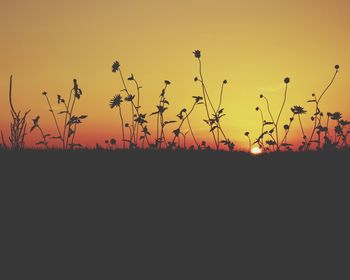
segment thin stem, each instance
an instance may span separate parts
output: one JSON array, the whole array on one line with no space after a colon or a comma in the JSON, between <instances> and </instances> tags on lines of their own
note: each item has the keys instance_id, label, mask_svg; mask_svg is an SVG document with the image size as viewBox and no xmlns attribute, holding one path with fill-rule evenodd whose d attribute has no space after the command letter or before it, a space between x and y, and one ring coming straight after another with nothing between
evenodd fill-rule
<instances>
[{"instance_id":1,"label":"thin stem","mask_svg":"<svg viewBox=\"0 0 350 280\"><path fill-rule=\"evenodd\" d=\"M74 95L74 96L71 108L69 114L71 120L73 112L75 105L76 99L76 95ZM70 130L72 125L70 123L68 126L68 133L66 141L66 149L68 148L69 140L69 130Z\"/></svg>"},{"instance_id":2,"label":"thin stem","mask_svg":"<svg viewBox=\"0 0 350 280\"><path fill-rule=\"evenodd\" d=\"M66 141L65 137L66 139L67 125L67 121L69 120L67 120L69 113L69 109L72 97L72 93L74 89L71 89L68 103L68 106L64 103L66 109L65 118L63 134L63 149L65 149ZM70 116L69 116L70 118L72 117Z\"/></svg>"},{"instance_id":3,"label":"thin stem","mask_svg":"<svg viewBox=\"0 0 350 280\"><path fill-rule=\"evenodd\" d=\"M194 133L191 125L190 122L189 116L187 116L187 120L188 126L190 130L192 137L198 149L199 145L194 135Z\"/></svg>"},{"instance_id":4,"label":"thin stem","mask_svg":"<svg viewBox=\"0 0 350 280\"><path fill-rule=\"evenodd\" d=\"M275 126L276 132L277 148L279 148L279 142L278 127L279 121L283 110L286 102L287 96L288 84L286 83L284 95L284 99L279 113L277 118Z\"/></svg>"},{"instance_id":5,"label":"thin stem","mask_svg":"<svg viewBox=\"0 0 350 280\"><path fill-rule=\"evenodd\" d=\"M267 107L268 112L272 121L275 126L276 124L274 120L273 116L270 109L270 105L268 99L264 96L262 97L265 99Z\"/></svg>"},{"instance_id":6,"label":"thin stem","mask_svg":"<svg viewBox=\"0 0 350 280\"><path fill-rule=\"evenodd\" d=\"M180 124L177 130L179 130L180 131L183 124L189 116L190 116L194 109L197 104L197 102L195 102L192 107L188 114L186 112L186 116L182 119ZM175 142L177 136L175 134L174 137L171 143L172 143L173 146Z\"/></svg>"},{"instance_id":7,"label":"thin stem","mask_svg":"<svg viewBox=\"0 0 350 280\"><path fill-rule=\"evenodd\" d=\"M150 144L147 134L145 134L146 141L148 145L149 147L150 145ZM140 114L138 110L136 108L137 117L140 118ZM142 129L143 129L144 131L145 127L141 122L140 124ZM133 104L134 108L136 107L134 102L132 101L130 102Z\"/></svg>"},{"instance_id":8,"label":"thin stem","mask_svg":"<svg viewBox=\"0 0 350 280\"><path fill-rule=\"evenodd\" d=\"M53 111L53 109L50 102L48 96L47 98L47 94L45 94L45 97L49 106L51 114L52 114L56 127L58 133L60 137L61 141L63 141L63 140L60 129L59 130L59 126L55 115Z\"/></svg>"},{"instance_id":9,"label":"thin stem","mask_svg":"<svg viewBox=\"0 0 350 280\"><path fill-rule=\"evenodd\" d=\"M123 149L125 149L125 141L124 126L124 119L123 119L121 106L119 106L119 113L121 121L122 132L122 136L123 140L122 138L123 145Z\"/></svg>"},{"instance_id":10,"label":"thin stem","mask_svg":"<svg viewBox=\"0 0 350 280\"><path fill-rule=\"evenodd\" d=\"M47 148L48 147L48 143L47 143L45 134L44 134L42 129L39 125L38 128L40 132L43 139L44 144L46 147Z\"/></svg>"},{"instance_id":11,"label":"thin stem","mask_svg":"<svg viewBox=\"0 0 350 280\"><path fill-rule=\"evenodd\" d=\"M1 137L3 145L5 148L6 150L7 148L7 147L6 143L4 139L3 131L1 129Z\"/></svg>"},{"instance_id":12,"label":"thin stem","mask_svg":"<svg viewBox=\"0 0 350 280\"><path fill-rule=\"evenodd\" d=\"M72 136L71 145L70 143L71 148L75 149L74 148L74 141L77 129L77 123L75 123L74 126L74 131Z\"/></svg>"},{"instance_id":13,"label":"thin stem","mask_svg":"<svg viewBox=\"0 0 350 280\"><path fill-rule=\"evenodd\" d=\"M119 69L120 76L124 87L125 92L126 90L127 95L132 95L130 94L125 82L121 69ZM135 127L134 124L134 109L132 106L132 125L133 129Z\"/></svg>"},{"instance_id":14,"label":"thin stem","mask_svg":"<svg viewBox=\"0 0 350 280\"><path fill-rule=\"evenodd\" d=\"M212 125L210 122L210 115L207 102L207 96L209 101L210 98L207 95L206 89L204 84L204 80L202 72L202 64L200 58L198 58L199 64L199 72L201 80L202 89L204 102L208 119L209 125L212 131L211 131L216 147L218 147L218 145L214 131L212 129ZM215 112L214 108L213 111Z\"/></svg>"},{"instance_id":15,"label":"thin stem","mask_svg":"<svg viewBox=\"0 0 350 280\"><path fill-rule=\"evenodd\" d=\"M219 102L218 108L216 112L218 112L220 110L222 102L223 92L225 83L223 82L221 86L221 88Z\"/></svg>"},{"instance_id":16,"label":"thin stem","mask_svg":"<svg viewBox=\"0 0 350 280\"><path fill-rule=\"evenodd\" d=\"M317 101L318 104L324 95L326 93L333 83L339 71L337 70L336 69L334 76L333 76L331 81L330 82L324 90Z\"/></svg>"},{"instance_id":17,"label":"thin stem","mask_svg":"<svg viewBox=\"0 0 350 280\"><path fill-rule=\"evenodd\" d=\"M11 110L15 116L17 120L18 118L19 120L19 116L14 108L12 101L12 80L13 76L11 74L10 79L9 94L9 102L11 109Z\"/></svg>"},{"instance_id":18,"label":"thin stem","mask_svg":"<svg viewBox=\"0 0 350 280\"><path fill-rule=\"evenodd\" d=\"M135 83L137 90L137 109L141 108L140 107L140 87L136 79L134 78L133 80ZM139 125L140 124L136 123L136 131L135 140L134 140L137 147L138 141L139 129Z\"/></svg>"},{"instance_id":19,"label":"thin stem","mask_svg":"<svg viewBox=\"0 0 350 280\"><path fill-rule=\"evenodd\" d=\"M298 114L298 117L301 129L304 139L305 139L305 134L301 120L300 114Z\"/></svg>"},{"instance_id":20,"label":"thin stem","mask_svg":"<svg viewBox=\"0 0 350 280\"><path fill-rule=\"evenodd\" d=\"M291 117L288 127L288 131L287 129L284 137L281 142L281 146L283 143L287 143L287 137L290 131L291 126L293 122L295 114L293 113L292 119Z\"/></svg>"}]
</instances>

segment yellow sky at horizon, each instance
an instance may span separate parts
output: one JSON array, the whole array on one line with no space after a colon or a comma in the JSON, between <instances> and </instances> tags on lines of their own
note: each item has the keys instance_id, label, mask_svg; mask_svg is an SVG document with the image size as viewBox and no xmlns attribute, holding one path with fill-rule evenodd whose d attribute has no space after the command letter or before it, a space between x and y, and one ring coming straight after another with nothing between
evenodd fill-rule
<instances>
[{"instance_id":1,"label":"yellow sky at horizon","mask_svg":"<svg viewBox=\"0 0 350 280\"><path fill-rule=\"evenodd\" d=\"M10 75L14 74L14 96L16 107L22 109L31 108L30 119L42 115L42 125L47 132L54 133L51 119L41 92L46 91L55 99L56 94L66 95L72 86L72 79L77 78L84 94L76 112L90 116L81 127L80 142L93 144L120 134L118 115L108 107L109 99L123 88L118 76L111 72L111 63L118 59L126 76L133 72L142 86L142 111L153 113L165 78L173 82L167 92L171 105L166 117L172 120L183 107L190 107L192 103L191 96L201 94L200 86L192 81L198 74L198 67L191 51L199 48L203 54L204 72L209 91L216 105L221 82L225 79L229 81L224 97L224 107L227 115L223 123L231 140L246 145L244 131L251 131L253 137L257 137L260 130L260 117L255 111L255 107L263 105L258 97L261 92L270 98L275 114L283 98L283 79L289 75L291 79L287 104L283 119L289 118L291 105L300 105L311 111L312 105L306 103L312 93L320 93L332 77L335 63L341 65L340 73L334 85L325 97L321 107L326 111L342 111L345 117L350 118L348 89L350 85L349 77L350 67L350 39L348 35L350 23L350 2L342 0L330 1L273 0L263 1L194 0L162 1L87 1L77 0L66 3L54 1L0 1L0 128L8 134L9 109L7 103L8 81ZM201 107L191 118L197 134L208 129L203 121L204 111ZM311 125L310 115L303 116L306 125ZM39 134L29 136L32 142L39 139ZM299 127L290 132L300 134Z\"/></svg>"}]
</instances>

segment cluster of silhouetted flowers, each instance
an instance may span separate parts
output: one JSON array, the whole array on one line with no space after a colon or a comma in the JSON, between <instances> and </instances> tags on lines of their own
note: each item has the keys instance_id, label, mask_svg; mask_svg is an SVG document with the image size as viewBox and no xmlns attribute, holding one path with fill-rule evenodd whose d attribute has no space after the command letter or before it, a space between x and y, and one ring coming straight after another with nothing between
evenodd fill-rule
<instances>
[{"instance_id":1,"label":"cluster of silhouetted flowers","mask_svg":"<svg viewBox=\"0 0 350 280\"><path fill-rule=\"evenodd\" d=\"M271 110L269 100L265 95L261 94L260 98L264 100L266 112L260 107L256 107L256 111L260 112L261 120L261 132L254 143L263 151L267 152L272 151L289 151L293 150L302 151L309 151L310 149L323 150L348 148L348 143L347 138L350 133L349 127L350 123L342 118L342 114L339 112L325 114L320 107L320 102L334 82L336 77L339 72L339 65L335 65L335 72L330 82L320 95L312 94L312 98L306 102L315 103L315 108L310 119L313 123L313 127L309 137L305 131L302 119L302 116L308 113L302 106L297 105L291 106L291 115L288 123L283 125L283 131L279 131L280 127L279 121L287 100L288 86L290 82L290 78L284 78L285 88L283 101L276 118ZM287 142L292 125L296 120L300 128L301 138L300 145L294 148L292 144ZM252 144L249 136L249 132L244 133L249 139L250 148ZM332 125L331 121L334 121L333 132L332 131Z\"/></svg>"},{"instance_id":2,"label":"cluster of silhouetted flowers","mask_svg":"<svg viewBox=\"0 0 350 280\"><path fill-rule=\"evenodd\" d=\"M181 108L173 119L167 112L171 104L167 94L172 84L169 80L165 80L159 95L159 100L155 107L155 111L149 113L143 111L141 103L141 87L134 74L130 74L125 80L120 62L116 60L112 65L112 72L119 76L122 87L109 101L110 108L116 110L120 127L121 137L120 142L115 138L105 140L104 147L109 150L114 150L119 148L128 149L150 149L159 150L163 149L174 150L180 149L191 150L226 149L234 152L235 144L227 137L221 121L225 115L223 104L224 91L228 81L223 79L217 101L217 106L214 105L213 96L209 94L202 71L203 64L201 50L195 50L193 54L198 63L198 75L194 78L194 82L199 84L200 94L192 96L192 102L190 106ZM260 114L261 122L261 129L258 136L252 142L252 135L248 130L244 134L248 141L248 151L259 148L262 152L285 151L302 151L343 148L348 148L349 122L343 118L341 112L325 113L320 106L322 99L334 82L339 70L339 65L336 65L334 74L330 82L320 95L312 94L312 98L306 102L315 104L315 108L310 118L313 124L311 132L308 134L304 127L306 111L301 105L295 105L291 107L289 121L281 125L281 118L286 108L288 93L288 86L292 80L288 77L284 79L284 89L283 100L278 112L272 112L269 100L266 95L261 94L260 98L264 104L255 109ZM63 109L54 111L48 92L41 93L45 99L55 127L55 134L45 133L40 123L40 116L34 117L30 133L37 131L40 139L36 144L48 149L50 143L64 150L84 147L75 141L78 127L88 115L76 115L75 110L78 102L83 94L75 78L67 99L58 94L55 103ZM24 114L15 110L12 101L12 75L10 81L9 99L12 118L9 140L9 146L13 149L20 149L24 147L27 125L26 120L29 110ZM211 138L211 146L207 141L198 139L191 124L191 116L198 106L204 106L204 120ZM288 141L291 129L298 125L300 132L300 145L295 147ZM4 135L1 130L1 148L7 147ZM193 145L188 146L187 135L191 136ZM154 131L149 130L150 122L155 123Z\"/></svg>"},{"instance_id":3,"label":"cluster of silhouetted flowers","mask_svg":"<svg viewBox=\"0 0 350 280\"><path fill-rule=\"evenodd\" d=\"M78 102L83 94L82 90L80 88L76 79L73 79L73 87L70 91L68 98L68 102L61 95L57 95L57 105L61 106L62 110L58 112L54 111L47 91L42 93L46 101L54 123L56 130L56 135L46 134L43 130L39 123L40 115L33 119L33 124L30 130L31 133L36 130L40 131L41 140L36 143L38 146L42 145L48 148L49 140L54 140L59 141L59 147L64 150L69 149L73 149L76 147L83 147L81 144L76 142L75 139L77 132L78 127L88 115L83 115L77 116L74 111ZM58 118L59 114L63 116L62 121L64 121L60 126L60 122Z\"/></svg>"},{"instance_id":4,"label":"cluster of silhouetted flowers","mask_svg":"<svg viewBox=\"0 0 350 280\"><path fill-rule=\"evenodd\" d=\"M222 82L221 89L219 96L218 106L214 107L212 100L208 92L203 76L202 69L201 52L197 50L193 52L194 56L198 61L199 71L199 77L195 77L194 81L200 83L201 95L196 96L192 96L193 102L190 109L182 108L176 116L176 120L167 118L166 113L170 105L170 101L166 93L171 84L169 80L164 80L164 86L159 96L159 102L156 106L156 111L149 114L142 112L140 100L140 86L133 74L126 80L124 77L119 61L115 61L112 65L112 73L119 73L120 78L123 88L110 100L109 104L111 109L117 109L120 119L122 140L122 147L131 149L140 148L163 149L213 149L203 140L200 144L191 126L190 118L196 107L200 105L204 105L206 114L204 121L208 125L208 130L212 137L216 150L220 149L222 145L227 147L228 151L233 151L235 146L226 135L222 125L221 120L225 115L222 105L224 88L227 83L227 79ZM153 136L148 127L148 123L153 116L155 117L156 129ZM186 137L190 131L194 145L187 147ZM128 118L129 122L124 121L126 118L123 112L127 109L128 105L122 105L128 102L130 105ZM168 125L177 123L176 128L167 133ZM133 83L133 89L127 82ZM188 130L183 129L186 125Z\"/></svg>"}]
</instances>

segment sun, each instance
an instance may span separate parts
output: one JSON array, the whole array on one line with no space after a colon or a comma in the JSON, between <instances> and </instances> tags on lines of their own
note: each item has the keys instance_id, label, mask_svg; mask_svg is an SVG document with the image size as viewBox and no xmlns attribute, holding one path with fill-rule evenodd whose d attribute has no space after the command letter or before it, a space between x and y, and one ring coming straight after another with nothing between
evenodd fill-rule
<instances>
[{"instance_id":1,"label":"sun","mask_svg":"<svg viewBox=\"0 0 350 280\"><path fill-rule=\"evenodd\" d=\"M257 155L262 153L261 149L259 147L255 147L251 149L251 153L254 155Z\"/></svg>"}]
</instances>

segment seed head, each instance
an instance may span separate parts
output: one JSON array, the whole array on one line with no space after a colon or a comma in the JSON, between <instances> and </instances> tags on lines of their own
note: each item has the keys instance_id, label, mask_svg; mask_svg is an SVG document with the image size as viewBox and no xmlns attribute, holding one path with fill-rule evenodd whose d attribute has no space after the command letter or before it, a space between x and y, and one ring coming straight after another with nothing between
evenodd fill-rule
<instances>
[{"instance_id":1,"label":"seed head","mask_svg":"<svg viewBox=\"0 0 350 280\"><path fill-rule=\"evenodd\" d=\"M117 61L115 61L112 65L112 72L117 72L118 71L120 67L120 63Z\"/></svg>"},{"instance_id":2,"label":"seed head","mask_svg":"<svg viewBox=\"0 0 350 280\"><path fill-rule=\"evenodd\" d=\"M201 56L201 51L200 50L196 50L192 53L196 56L194 57L199 59Z\"/></svg>"}]
</instances>

